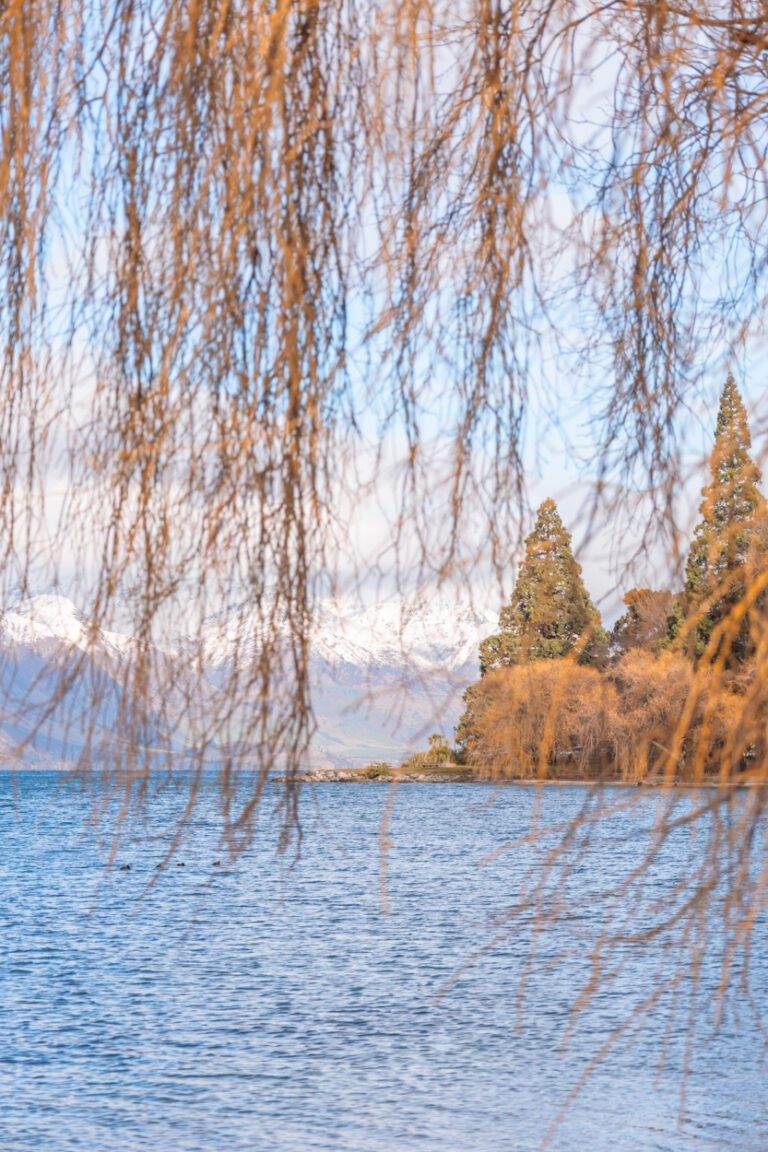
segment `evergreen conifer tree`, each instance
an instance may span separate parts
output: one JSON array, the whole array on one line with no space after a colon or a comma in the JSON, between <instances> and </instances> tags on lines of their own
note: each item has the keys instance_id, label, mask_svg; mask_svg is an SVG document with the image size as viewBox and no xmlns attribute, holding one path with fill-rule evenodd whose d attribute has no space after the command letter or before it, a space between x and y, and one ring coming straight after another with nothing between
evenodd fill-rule
<instances>
[{"instance_id":1,"label":"evergreen conifer tree","mask_svg":"<svg viewBox=\"0 0 768 1152\"><path fill-rule=\"evenodd\" d=\"M501 611L499 632L482 642L480 654L481 672L530 660L563 657L573 650L583 637L586 641L581 659L589 660L604 637L599 616L583 583L580 566L573 555L570 535L563 524L554 501L547 498L538 510L535 526L526 541L525 554L510 602Z\"/></svg>"},{"instance_id":2,"label":"evergreen conifer tree","mask_svg":"<svg viewBox=\"0 0 768 1152\"><path fill-rule=\"evenodd\" d=\"M695 530L686 568L685 609L689 618L698 617L689 646L697 657L706 649L715 627L744 594L751 573L766 560L765 501L759 489L760 471L750 456L751 439L744 405L733 377L729 375L722 393L718 413L714 445L710 458L710 480L703 490L700 520ZM740 633L731 643L731 656L738 661L744 658L749 648L748 623L746 619Z\"/></svg>"}]
</instances>

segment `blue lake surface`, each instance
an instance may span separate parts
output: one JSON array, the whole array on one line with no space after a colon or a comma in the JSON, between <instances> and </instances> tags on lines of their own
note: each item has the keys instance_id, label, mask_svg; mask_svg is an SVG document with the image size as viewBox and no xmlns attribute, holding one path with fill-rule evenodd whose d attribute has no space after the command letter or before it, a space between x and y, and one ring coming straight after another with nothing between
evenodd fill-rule
<instances>
[{"instance_id":1,"label":"blue lake surface","mask_svg":"<svg viewBox=\"0 0 768 1152\"><path fill-rule=\"evenodd\" d=\"M626 948L613 958L621 963L567 1033L574 998L588 973L589 948L614 907L607 892L637 862L660 799L648 794L603 822L590 850L575 850L568 875L550 889L565 900L557 925L537 928L529 911L513 911L522 886L541 870L545 847L511 843L529 828L537 799L533 789L440 785L400 787L394 799L387 864L388 912L382 906L380 838L388 786L319 785L302 793L303 840L299 860L276 856L275 788L259 818L256 844L232 862L221 849L216 783L209 780L174 861L149 890L184 788L164 788L124 825L114 867L108 868L110 822L92 826L94 795L58 775L0 775L0 1147L15 1152L231 1152L242 1149L276 1152L489 1152L536 1149L567 1104L549 1147L564 1152L768 1149L768 1096L764 1045L751 1015L734 995L717 1030L711 1020L721 957L715 916L702 971L698 1031L686 1065L689 1001L662 997L649 1017L628 1027L595 1065L574 1101L567 1098L607 1041L671 969L674 958L659 948ZM649 889L661 896L695 863L700 847L684 832L651 871ZM768 1004L768 934L764 920L755 926L750 987L757 1003ZM585 800L583 790L551 788L541 800L545 820L568 820Z\"/></svg>"}]
</instances>

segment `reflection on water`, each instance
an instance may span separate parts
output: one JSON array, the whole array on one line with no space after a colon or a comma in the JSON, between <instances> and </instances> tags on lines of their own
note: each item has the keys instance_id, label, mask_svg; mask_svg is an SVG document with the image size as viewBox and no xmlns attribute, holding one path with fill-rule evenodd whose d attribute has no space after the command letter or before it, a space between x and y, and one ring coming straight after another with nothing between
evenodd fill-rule
<instances>
[{"instance_id":1,"label":"reflection on water","mask_svg":"<svg viewBox=\"0 0 768 1152\"><path fill-rule=\"evenodd\" d=\"M480 868L482 856L520 833L531 815L532 792L443 785L403 788L396 797L389 864L390 915L381 910L378 840L387 787L326 785L305 796L303 849L296 865L275 864L273 831L265 814L262 840L244 857L230 865L217 842L212 790L174 865L142 896L163 850L159 834L180 798L166 790L119 848L118 863L131 863L130 871L104 869L108 850L86 826L90 803L76 786L50 774L0 777L0 965L0 1147L14 1151L225 1152L236 1150L359 1152L534 1150L593 1055L656 977L630 956L625 972L600 994L563 1051L563 1032L588 943L599 927L605 879L630 864L638 839L626 832L646 822L654 801L609 823L590 860L573 873L578 914L541 939L521 1018L517 1018L519 978L530 953L531 925L521 921L473 965L462 967L494 935L500 914L510 906L535 849L517 849ZM700 1036L681 1100L684 1039L677 1017L667 1038L667 1065L658 1072L666 1015L625 1038L592 1075L552 1141L563 1152L767 1148L768 1098L758 1036L746 1014ZM758 924L752 967L756 1000L768 997L768 931ZM551 789L545 811L554 818L575 810L579 790ZM662 889L695 849L685 841L653 879Z\"/></svg>"}]
</instances>

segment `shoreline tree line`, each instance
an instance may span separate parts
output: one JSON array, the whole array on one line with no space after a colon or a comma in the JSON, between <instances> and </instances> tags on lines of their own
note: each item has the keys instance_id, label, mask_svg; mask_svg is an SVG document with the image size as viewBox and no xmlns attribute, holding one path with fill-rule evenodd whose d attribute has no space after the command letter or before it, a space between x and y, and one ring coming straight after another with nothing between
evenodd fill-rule
<instances>
[{"instance_id":1,"label":"shoreline tree line","mask_svg":"<svg viewBox=\"0 0 768 1152\"><path fill-rule=\"evenodd\" d=\"M686 565L684 586L679 592L635 587L624 596L625 612L607 632L586 588L565 526L552 499L545 500L539 509L509 602L501 610L498 630L480 646L480 680L465 692L465 711L455 733L459 760L493 778L541 776L632 780L698 781L716 774L721 779L747 778L750 766L765 750L766 705L757 681L761 660L768 650L765 606L768 581L768 518L759 469L750 454L751 442L746 410L733 377L729 375L721 395L709 471Z\"/></svg>"}]
</instances>

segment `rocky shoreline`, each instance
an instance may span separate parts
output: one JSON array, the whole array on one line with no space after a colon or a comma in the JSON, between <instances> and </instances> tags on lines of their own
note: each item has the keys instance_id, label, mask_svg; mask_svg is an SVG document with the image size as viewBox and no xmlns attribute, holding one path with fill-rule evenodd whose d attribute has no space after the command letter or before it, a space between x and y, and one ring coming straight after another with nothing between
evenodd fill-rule
<instances>
[{"instance_id":1,"label":"rocky shoreline","mask_svg":"<svg viewBox=\"0 0 768 1152\"><path fill-rule=\"evenodd\" d=\"M603 786L613 788L650 789L657 790L667 788L678 790L693 789L735 789L748 788L753 785L750 780L721 782L706 779L696 783L676 780L667 782L660 778L650 778L640 781L618 780L614 779L514 777L498 778L482 775L465 766L454 766L449 768L421 769L417 770L397 769L372 771L365 768L343 769L313 769L301 774L300 779L302 783L351 783L355 784L446 783L480 784L493 787L506 786L588 787Z\"/></svg>"},{"instance_id":2,"label":"rocky shoreline","mask_svg":"<svg viewBox=\"0 0 768 1152\"><path fill-rule=\"evenodd\" d=\"M302 774L301 778L303 782L321 783L359 783L363 784L380 783L475 783L482 782L481 778L471 769L464 767L452 767L444 769L439 768L411 770L394 768L388 771L380 769L373 770L366 768L344 769L315 769Z\"/></svg>"}]
</instances>

